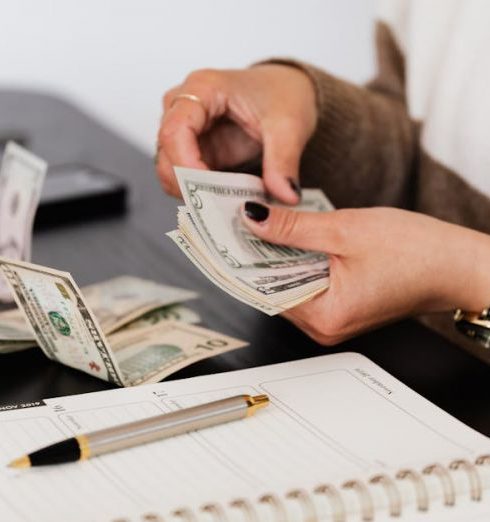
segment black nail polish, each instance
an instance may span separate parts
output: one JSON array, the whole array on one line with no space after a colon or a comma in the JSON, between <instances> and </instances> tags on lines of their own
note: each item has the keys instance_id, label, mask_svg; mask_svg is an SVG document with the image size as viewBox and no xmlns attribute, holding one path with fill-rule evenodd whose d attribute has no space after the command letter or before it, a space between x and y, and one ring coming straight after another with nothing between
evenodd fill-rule
<instances>
[{"instance_id":1,"label":"black nail polish","mask_svg":"<svg viewBox=\"0 0 490 522\"><path fill-rule=\"evenodd\" d=\"M263 222L268 218L269 214L269 208L257 202L247 201L244 206L244 210L247 217L257 222Z\"/></svg>"},{"instance_id":2,"label":"black nail polish","mask_svg":"<svg viewBox=\"0 0 490 522\"><path fill-rule=\"evenodd\" d=\"M288 178L288 183L289 181L290 186L295 193L301 198L302 195L300 186L298 182L294 179L292 178Z\"/></svg>"}]
</instances>

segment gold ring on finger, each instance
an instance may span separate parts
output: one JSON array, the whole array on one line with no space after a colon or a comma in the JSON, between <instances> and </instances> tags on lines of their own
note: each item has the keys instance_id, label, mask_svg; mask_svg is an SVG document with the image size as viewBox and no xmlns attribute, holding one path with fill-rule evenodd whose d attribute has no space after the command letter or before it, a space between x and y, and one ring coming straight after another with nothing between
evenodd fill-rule
<instances>
[{"instance_id":1,"label":"gold ring on finger","mask_svg":"<svg viewBox=\"0 0 490 522\"><path fill-rule=\"evenodd\" d=\"M175 96L170 105L171 108L177 101L178 101L183 99L195 102L201 105L201 106L204 110L204 106L203 102L200 97L197 96L193 94L187 93L180 93Z\"/></svg>"}]
</instances>

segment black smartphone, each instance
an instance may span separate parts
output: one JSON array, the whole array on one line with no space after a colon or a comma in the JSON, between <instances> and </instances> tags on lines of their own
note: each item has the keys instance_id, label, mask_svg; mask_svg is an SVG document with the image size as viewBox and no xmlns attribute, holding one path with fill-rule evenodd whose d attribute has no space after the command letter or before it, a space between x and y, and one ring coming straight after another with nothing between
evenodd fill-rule
<instances>
[{"instance_id":1,"label":"black smartphone","mask_svg":"<svg viewBox=\"0 0 490 522\"><path fill-rule=\"evenodd\" d=\"M114 175L84 164L64 164L50 167L45 180L35 221L36 228L60 225L77 221L84 221L125 214L127 208L127 185L120 179Z\"/></svg>"}]
</instances>

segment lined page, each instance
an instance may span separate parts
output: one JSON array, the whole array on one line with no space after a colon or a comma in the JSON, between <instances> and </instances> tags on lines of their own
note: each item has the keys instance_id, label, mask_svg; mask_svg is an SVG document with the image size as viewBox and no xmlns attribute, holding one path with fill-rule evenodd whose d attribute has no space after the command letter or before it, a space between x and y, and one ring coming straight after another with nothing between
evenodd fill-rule
<instances>
[{"instance_id":1,"label":"lined page","mask_svg":"<svg viewBox=\"0 0 490 522\"><path fill-rule=\"evenodd\" d=\"M419 468L434 461L447 462L455 458L473 459L479 453L490 450L487 439L429 403L364 357L357 354L338 354L276 365L133 388L46 400L43 406L0 412L0 511L6 521L70 520L74 522L123 520L138 513L153 511L167 512L185 506L199 506L209 501L226 502L238 497L256 498L266 492L280 492L299 487L309 489L321 482L341 483L345 480L380 471L392 471L406 466ZM103 456L84 462L26 470L10 470L4 465L22 454L69 436L234 395L268 393L272 404L250 418Z\"/></svg>"}]
</instances>

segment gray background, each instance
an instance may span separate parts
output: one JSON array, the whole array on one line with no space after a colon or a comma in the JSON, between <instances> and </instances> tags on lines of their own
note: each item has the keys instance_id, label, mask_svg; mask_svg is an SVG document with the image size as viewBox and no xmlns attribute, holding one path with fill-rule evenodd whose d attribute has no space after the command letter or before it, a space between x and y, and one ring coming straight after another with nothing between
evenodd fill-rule
<instances>
[{"instance_id":1,"label":"gray background","mask_svg":"<svg viewBox=\"0 0 490 522\"><path fill-rule=\"evenodd\" d=\"M43 0L0 0L0 88L17 87L41 89L66 96L132 141L149 151L153 149L160 112L161 95L166 89L180 82L190 70L205 67L242 67L268 56L294 56L322 66L334 73L357 82L367 80L373 69L372 24L375 8L375 0L247 0L242 2L225 0Z\"/></svg>"}]
</instances>

